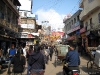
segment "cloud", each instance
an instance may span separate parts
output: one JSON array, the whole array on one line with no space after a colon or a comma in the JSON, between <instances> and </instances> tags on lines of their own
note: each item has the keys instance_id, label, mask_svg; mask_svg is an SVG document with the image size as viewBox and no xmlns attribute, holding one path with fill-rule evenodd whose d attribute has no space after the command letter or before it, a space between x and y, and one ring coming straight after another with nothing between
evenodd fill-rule
<instances>
[{"instance_id":1,"label":"cloud","mask_svg":"<svg viewBox=\"0 0 100 75\"><path fill-rule=\"evenodd\" d=\"M42 24L43 26L44 22L43 24L42 21L49 21L49 23L47 23L47 25L50 25L52 29L56 29L56 30L64 27L63 20L65 15L57 13L55 10L51 9L48 10L40 9L33 14L36 14L38 15L38 21L37 19L38 24ZM46 25L46 22L45 24Z\"/></svg>"}]
</instances>

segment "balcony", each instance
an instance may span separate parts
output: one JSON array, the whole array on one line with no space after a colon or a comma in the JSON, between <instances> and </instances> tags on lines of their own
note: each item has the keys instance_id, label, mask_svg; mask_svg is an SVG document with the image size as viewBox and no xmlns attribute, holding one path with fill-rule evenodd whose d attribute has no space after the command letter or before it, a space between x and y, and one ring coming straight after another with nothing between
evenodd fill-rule
<instances>
[{"instance_id":1,"label":"balcony","mask_svg":"<svg viewBox=\"0 0 100 75\"><path fill-rule=\"evenodd\" d=\"M19 14L17 7L10 1L8 0L7 1L15 11Z\"/></svg>"},{"instance_id":2,"label":"balcony","mask_svg":"<svg viewBox=\"0 0 100 75\"><path fill-rule=\"evenodd\" d=\"M83 0L80 0L79 5L80 8L83 8Z\"/></svg>"},{"instance_id":3,"label":"balcony","mask_svg":"<svg viewBox=\"0 0 100 75\"><path fill-rule=\"evenodd\" d=\"M81 13L80 16L81 21L82 20L86 19L89 15L93 13L94 11L99 10L100 6L100 0L94 0L90 3L87 4L89 5L84 5L84 9Z\"/></svg>"}]
</instances>

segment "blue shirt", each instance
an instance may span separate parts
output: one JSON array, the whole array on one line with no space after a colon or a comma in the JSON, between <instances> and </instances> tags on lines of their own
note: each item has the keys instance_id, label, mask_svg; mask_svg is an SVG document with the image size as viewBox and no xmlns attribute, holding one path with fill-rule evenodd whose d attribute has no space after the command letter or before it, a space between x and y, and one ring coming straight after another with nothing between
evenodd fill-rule
<instances>
[{"instance_id":1,"label":"blue shirt","mask_svg":"<svg viewBox=\"0 0 100 75\"><path fill-rule=\"evenodd\" d=\"M12 57L16 54L16 49L10 49L9 52L9 56L11 56L10 59L11 61Z\"/></svg>"},{"instance_id":2,"label":"blue shirt","mask_svg":"<svg viewBox=\"0 0 100 75\"><path fill-rule=\"evenodd\" d=\"M78 52L75 50L71 50L67 53L66 57L66 61L68 64L68 66L76 66L80 65L80 58Z\"/></svg>"}]
</instances>

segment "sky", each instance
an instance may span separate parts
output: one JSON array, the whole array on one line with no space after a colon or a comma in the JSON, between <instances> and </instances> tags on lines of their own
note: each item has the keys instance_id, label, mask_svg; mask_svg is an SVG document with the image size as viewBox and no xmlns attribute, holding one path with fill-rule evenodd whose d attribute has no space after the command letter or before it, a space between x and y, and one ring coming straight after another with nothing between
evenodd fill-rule
<instances>
[{"instance_id":1,"label":"sky","mask_svg":"<svg viewBox=\"0 0 100 75\"><path fill-rule=\"evenodd\" d=\"M63 21L64 17L68 14L74 14L79 8L79 1L81 0L33 0L32 13L38 15L38 18L37 23L41 25L51 26L52 28L52 30L59 30L61 27L61 30L64 26ZM29 0L27 0L23 2L24 6L24 10L25 8L26 10L30 8L27 4ZM41 22L43 21L48 21L48 24L47 22L43 23ZM22 1L24 0L19 0Z\"/></svg>"}]
</instances>

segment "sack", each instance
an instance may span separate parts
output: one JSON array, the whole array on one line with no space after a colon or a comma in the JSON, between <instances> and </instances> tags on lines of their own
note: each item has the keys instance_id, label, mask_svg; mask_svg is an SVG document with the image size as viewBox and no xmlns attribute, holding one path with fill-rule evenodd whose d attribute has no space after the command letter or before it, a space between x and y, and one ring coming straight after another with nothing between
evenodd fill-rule
<instances>
[{"instance_id":1,"label":"sack","mask_svg":"<svg viewBox=\"0 0 100 75\"><path fill-rule=\"evenodd\" d=\"M39 75L37 74L42 75L44 75L45 71L43 71L45 70L41 71L37 73L38 72L34 73L36 72L32 73L30 71L30 75Z\"/></svg>"}]
</instances>

